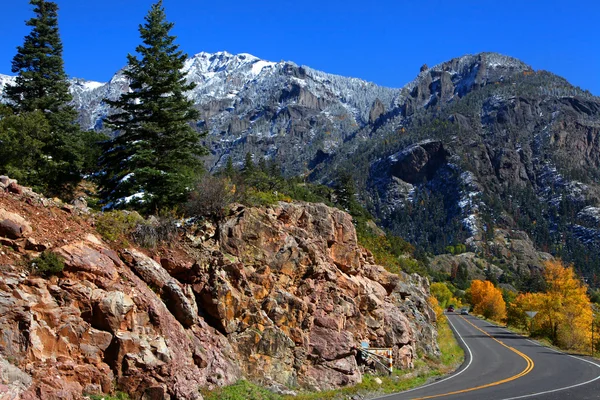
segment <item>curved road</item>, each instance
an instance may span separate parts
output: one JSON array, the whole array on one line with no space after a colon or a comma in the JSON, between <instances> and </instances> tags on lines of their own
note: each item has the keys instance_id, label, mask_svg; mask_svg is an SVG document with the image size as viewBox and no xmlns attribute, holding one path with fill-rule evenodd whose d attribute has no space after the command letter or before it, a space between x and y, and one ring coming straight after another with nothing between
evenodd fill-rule
<instances>
[{"instance_id":1,"label":"curved road","mask_svg":"<svg viewBox=\"0 0 600 400\"><path fill-rule=\"evenodd\" d=\"M456 372L435 382L404 392L378 398L388 400L423 399L482 399L487 400L540 399L558 400L569 399L600 399L600 364L597 360L565 354L543 346L495 325L472 316L463 316L456 314L447 314L448 319L459 342L465 350L465 362Z\"/></svg>"}]
</instances>

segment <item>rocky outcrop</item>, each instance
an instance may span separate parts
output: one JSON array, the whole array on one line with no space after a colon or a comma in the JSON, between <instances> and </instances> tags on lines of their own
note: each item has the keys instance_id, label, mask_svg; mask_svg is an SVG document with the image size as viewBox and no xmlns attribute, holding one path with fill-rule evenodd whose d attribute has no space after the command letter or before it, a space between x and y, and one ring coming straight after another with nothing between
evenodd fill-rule
<instances>
[{"instance_id":1,"label":"rocky outcrop","mask_svg":"<svg viewBox=\"0 0 600 400\"><path fill-rule=\"evenodd\" d=\"M232 383L242 376L233 349L227 340L199 317L197 310L192 308L193 293L167 275L161 289L149 284L135 274L150 265L149 258L132 249L135 258L122 257L128 262L123 262L119 255L94 235L91 227L65 210L50 206L28 204L24 195L11 195L0 197L0 207L20 217L10 219L20 222L33 221L28 240L48 243L48 248L64 260L65 268L61 274L47 279L35 276L22 267L24 257L34 257L38 252L20 247L13 253L0 252L0 398L45 399L80 399L83 393L111 393L115 387L130 394L135 399L201 399L197 388ZM159 264L156 270L165 272ZM63 214L72 216L62 219Z\"/></svg>"},{"instance_id":2,"label":"rocky outcrop","mask_svg":"<svg viewBox=\"0 0 600 400\"><path fill-rule=\"evenodd\" d=\"M444 148L443 143L439 141L424 141L411 146L398 153L393 155L388 158L389 169L391 174L407 182L412 184L421 182L425 179L431 179L440 167L447 162L448 153Z\"/></svg>"},{"instance_id":3,"label":"rocky outcrop","mask_svg":"<svg viewBox=\"0 0 600 400\"><path fill-rule=\"evenodd\" d=\"M385 112L385 105L377 98L374 102L369 113L369 122L370 124L374 124Z\"/></svg>"},{"instance_id":4,"label":"rocky outcrop","mask_svg":"<svg viewBox=\"0 0 600 400\"><path fill-rule=\"evenodd\" d=\"M479 254L468 252L456 255L444 254L437 255L431 259L430 269L441 271L451 276L455 274L460 264L466 268L470 279L487 280L492 276L500 282L506 282L509 276L518 276L520 280L528 280L534 275L541 276L544 269L544 262L555 259L551 254L537 250L531 240L525 232L513 230L495 229L493 240L472 242L471 247L475 248ZM489 260L495 259L496 265ZM482 257L485 253L488 257Z\"/></svg>"},{"instance_id":5,"label":"rocky outcrop","mask_svg":"<svg viewBox=\"0 0 600 400\"><path fill-rule=\"evenodd\" d=\"M6 230L1 239L15 244L15 251L0 251L0 397L28 399L80 399L83 393L109 393L116 389L127 392L134 399L200 399L199 388L227 385L243 377L285 391L296 386L319 390L360 383L364 369L356 350L363 339L378 347L392 347L397 368L411 368L420 349L427 354L437 354L435 316L427 302L428 281L415 275L393 275L374 263L373 257L359 246L350 215L322 204L284 203L262 209L235 206L218 228L209 224L196 232L188 230L169 246L151 252L132 247L112 249L94 234L89 215L42 197L23 187L20 192L0 193L0 205L4 218L22 226L20 238L10 239ZM26 260L38 256L40 251L52 251L64 261L63 272L45 279L28 271Z\"/></svg>"},{"instance_id":6,"label":"rocky outcrop","mask_svg":"<svg viewBox=\"0 0 600 400\"><path fill-rule=\"evenodd\" d=\"M206 310L220 331L225 334L245 362L242 366L245 375L266 385L277 383L293 387L298 385L315 389L326 389L360 382L361 376L355 350L362 340L369 341L372 346L393 348L396 366L403 368L412 367L419 346L429 353L436 353L435 334L432 324L435 317L427 302L428 283L413 276L392 274L374 264L372 257L358 246L355 232L350 215L321 204L281 204L265 209L239 207L233 210L233 216L222 224L220 240L223 253L227 255L215 264L203 266L207 274L199 275L193 286L201 308Z\"/></svg>"}]
</instances>

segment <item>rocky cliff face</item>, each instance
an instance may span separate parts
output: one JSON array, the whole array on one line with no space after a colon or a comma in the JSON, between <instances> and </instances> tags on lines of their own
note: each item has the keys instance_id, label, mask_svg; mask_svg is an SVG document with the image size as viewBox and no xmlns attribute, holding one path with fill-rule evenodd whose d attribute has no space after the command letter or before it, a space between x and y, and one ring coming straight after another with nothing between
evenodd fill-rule
<instances>
[{"instance_id":1,"label":"rocky cliff face","mask_svg":"<svg viewBox=\"0 0 600 400\"><path fill-rule=\"evenodd\" d=\"M374 263L372 256L358 246L350 215L320 204L283 203L263 209L236 206L216 230L205 224L198 232L189 227L169 246L151 251L132 247L112 248L94 233L92 216L84 209L65 205L43 198L3 177L0 200L0 398L80 399L83 393L110 393L115 387L131 394L134 399L200 399L198 388L229 384L243 377L277 388L305 387L320 390L360 382L363 371L356 350L362 340L393 349L397 368L411 368L419 349L428 354L437 354L434 314L428 304L428 281L417 276L393 275ZM46 278L32 274L27 264L42 251L56 253L66 263L62 273Z\"/></svg>"}]
</instances>

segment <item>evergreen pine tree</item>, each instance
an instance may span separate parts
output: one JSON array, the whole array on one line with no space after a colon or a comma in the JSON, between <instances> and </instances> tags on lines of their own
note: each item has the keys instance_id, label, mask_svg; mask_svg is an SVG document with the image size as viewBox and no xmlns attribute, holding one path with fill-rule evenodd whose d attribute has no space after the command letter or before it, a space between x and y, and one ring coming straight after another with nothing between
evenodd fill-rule
<instances>
[{"instance_id":1,"label":"evergreen pine tree","mask_svg":"<svg viewBox=\"0 0 600 400\"><path fill-rule=\"evenodd\" d=\"M33 27L31 33L25 37L23 46L17 46L17 52L12 62L12 73L18 73L14 86L7 85L5 93L13 108L19 112L32 112L36 110L59 117L64 122L71 126L77 116L76 112L72 106L67 105L72 98L69 92L69 87L62 57L63 46L59 36L57 15L58 7L56 3L42 0L29 0L34 7L35 17L26 22L26 25Z\"/></svg>"},{"instance_id":2,"label":"evergreen pine tree","mask_svg":"<svg viewBox=\"0 0 600 400\"><path fill-rule=\"evenodd\" d=\"M456 287L462 290L464 290L468 288L470 284L470 278L469 273L467 267L464 263L461 262L458 266L457 273L453 283L454 283Z\"/></svg>"},{"instance_id":3,"label":"evergreen pine tree","mask_svg":"<svg viewBox=\"0 0 600 400\"><path fill-rule=\"evenodd\" d=\"M3 160L1 167L24 179L24 183L31 185L50 194L67 194L71 186L80 180L80 172L84 167L88 144L84 142L79 126L75 122L78 113L69 103L72 99L62 57L63 48L58 29L57 3L41 0L29 0L34 7L35 16L25 23L33 29L25 38L22 46L18 46L16 54L12 62L12 72L18 74L14 85L6 85L5 96L14 112L14 126L21 124L29 124L29 128L21 133L22 137L13 143L38 143L35 147L26 149L30 159L16 155L11 161ZM39 123L39 133L30 123L41 117L35 113L41 113L48 123ZM20 146L10 149L14 154L22 151ZM5 129L0 134L15 136L10 131ZM93 140L98 138L87 135L87 139Z\"/></svg>"},{"instance_id":4,"label":"evergreen pine tree","mask_svg":"<svg viewBox=\"0 0 600 400\"><path fill-rule=\"evenodd\" d=\"M232 157L228 157L226 165L224 169L224 174L227 178L232 179L236 175L236 171L233 165Z\"/></svg>"},{"instance_id":5,"label":"evergreen pine tree","mask_svg":"<svg viewBox=\"0 0 600 400\"><path fill-rule=\"evenodd\" d=\"M252 175L256 172L256 166L253 160L253 155L249 152L247 152L245 156L245 160L243 168L243 172L244 176L248 177Z\"/></svg>"},{"instance_id":6,"label":"evergreen pine tree","mask_svg":"<svg viewBox=\"0 0 600 400\"><path fill-rule=\"evenodd\" d=\"M334 188L334 192L337 200L336 201L343 209L349 212L354 208L356 201L355 197L356 193L356 188L355 183L353 177L350 172L346 171L338 171L337 176L336 182Z\"/></svg>"},{"instance_id":7,"label":"evergreen pine tree","mask_svg":"<svg viewBox=\"0 0 600 400\"><path fill-rule=\"evenodd\" d=\"M201 156L207 153L200 143L200 135L188 124L199 117L199 113L193 107L193 102L185 97L185 93L196 85L186 83L186 74L182 70L186 56L175 43L176 37L169 34L174 24L167 21L161 0L152 5L139 30L143 44L135 48L140 57L128 55L128 65L124 73L130 82L130 91L121 95L117 101L105 100L116 112L107 118L107 124L116 130L117 136L107 144L101 163L104 170L101 195L106 203L118 207L127 204L122 198L128 198L130 205L150 211L160 208L173 206L186 200L195 180L202 171Z\"/></svg>"},{"instance_id":8,"label":"evergreen pine tree","mask_svg":"<svg viewBox=\"0 0 600 400\"><path fill-rule=\"evenodd\" d=\"M268 172L267 165L266 161L264 157L262 157L259 159L258 166L258 170L261 172L266 174Z\"/></svg>"}]
</instances>

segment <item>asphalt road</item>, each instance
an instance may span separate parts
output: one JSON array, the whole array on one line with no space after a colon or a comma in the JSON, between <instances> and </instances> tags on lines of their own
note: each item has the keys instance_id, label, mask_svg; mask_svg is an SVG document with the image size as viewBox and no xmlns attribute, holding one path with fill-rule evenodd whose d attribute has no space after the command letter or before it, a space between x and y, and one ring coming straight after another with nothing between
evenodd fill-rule
<instances>
[{"instance_id":1,"label":"asphalt road","mask_svg":"<svg viewBox=\"0 0 600 400\"><path fill-rule=\"evenodd\" d=\"M424 386L396 394L377 398L388 400L423 399L476 399L481 400L544 399L554 400L573 399L600 399L600 361L555 351L473 316L463 316L451 313L447 316L458 340L465 350L465 362L455 373Z\"/></svg>"}]
</instances>

